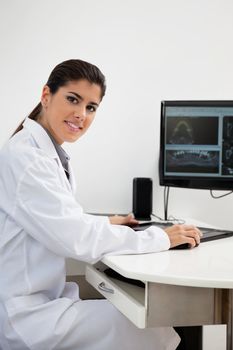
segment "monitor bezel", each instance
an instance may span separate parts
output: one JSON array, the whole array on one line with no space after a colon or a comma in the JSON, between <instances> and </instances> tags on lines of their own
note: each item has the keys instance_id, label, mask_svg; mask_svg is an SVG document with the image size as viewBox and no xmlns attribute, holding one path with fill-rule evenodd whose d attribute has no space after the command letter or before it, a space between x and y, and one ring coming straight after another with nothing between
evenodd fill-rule
<instances>
[{"instance_id":1,"label":"monitor bezel","mask_svg":"<svg viewBox=\"0 0 233 350\"><path fill-rule=\"evenodd\" d=\"M192 178L188 176L170 176L164 174L164 159L165 137L165 107L170 107L174 106L181 107L233 107L233 100L162 100L161 103L161 109L160 132L160 141L159 164L159 182L161 186L172 187L187 188L196 189L219 190L233 190L233 179L225 177L220 178L206 177L196 177L196 176Z\"/></svg>"}]
</instances>

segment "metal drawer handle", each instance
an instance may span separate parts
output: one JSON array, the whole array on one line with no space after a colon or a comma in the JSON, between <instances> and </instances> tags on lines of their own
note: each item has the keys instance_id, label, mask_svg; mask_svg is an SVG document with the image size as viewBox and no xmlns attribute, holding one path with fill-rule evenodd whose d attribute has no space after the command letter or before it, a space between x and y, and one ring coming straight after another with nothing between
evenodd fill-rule
<instances>
[{"instance_id":1,"label":"metal drawer handle","mask_svg":"<svg viewBox=\"0 0 233 350\"><path fill-rule=\"evenodd\" d=\"M98 286L98 287L100 290L105 292L114 294L114 290L110 288L106 287L105 282L101 282Z\"/></svg>"}]
</instances>

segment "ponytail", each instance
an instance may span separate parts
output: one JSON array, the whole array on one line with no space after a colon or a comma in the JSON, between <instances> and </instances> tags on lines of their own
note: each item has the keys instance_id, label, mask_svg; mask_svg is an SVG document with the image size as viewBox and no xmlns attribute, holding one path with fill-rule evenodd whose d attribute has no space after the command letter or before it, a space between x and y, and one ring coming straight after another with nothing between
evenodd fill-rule
<instances>
[{"instance_id":1,"label":"ponytail","mask_svg":"<svg viewBox=\"0 0 233 350\"><path fill-rule=\"evenodd\" d=\"M40 102L32 111L29 115L28 118L32 119L33 120L37 120L38 116L40 113L42 109L42 106ZM17 128L11 136L12 137L18 132L23 129L23 124L25 120L26 119L24 119Z\"/></svg>"}]
</instances>

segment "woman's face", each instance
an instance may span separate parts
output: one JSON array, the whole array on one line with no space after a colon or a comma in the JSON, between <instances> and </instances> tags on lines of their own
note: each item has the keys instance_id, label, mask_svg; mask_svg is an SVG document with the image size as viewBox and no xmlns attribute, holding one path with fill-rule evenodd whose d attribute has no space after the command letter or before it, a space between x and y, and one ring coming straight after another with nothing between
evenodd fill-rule
<instances>
[{"instance_id":1,"label":"woman's face","mask_svg":"<svg viewBox=\"0 0 233 350\"><path fill-rule=\"evenodd\" d=\"M58 144L62 144L64 142L73 142L80 138L87 130L91 124L93 120L101 100L101 90L100 86L83 79L84 80L72 81L59 88L55 94L51 94L48 86L43 87L41 101L43 109L41 115L38 119L38 122L46 128L54 138Z\"/></svg>"}]
</instances>

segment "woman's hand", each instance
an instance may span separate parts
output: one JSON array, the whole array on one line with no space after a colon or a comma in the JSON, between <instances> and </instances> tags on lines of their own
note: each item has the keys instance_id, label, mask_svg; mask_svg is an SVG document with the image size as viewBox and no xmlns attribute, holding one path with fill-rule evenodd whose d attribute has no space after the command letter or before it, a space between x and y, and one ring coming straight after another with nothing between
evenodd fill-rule
<instances>
[{"instance_id":1,"label":"woman's hand","mask_svg":"<svg viewBox=\"0 0 233 350\"><path fill-rule=\"evenodd\" d=\"M134 218L133 214L129 214L126 216L121 216L117 215L109 217L110 222L111 224L120 225L126 225L131 226L139 224L137 223L139 222L135 219Z\"/></svg>"},{"instance_id":2,"label":"woman's hand","mask_svg":"<svg viewBox=\"0 0 233 350\"><path fill-rule=\"evenodd\" d=\"M181 244L188 243L191 249L200 243L200 238L202 235L201 231L196 227L193 225L187 225L185 224L181 225L177 225L177 224L165 229L165 231L169 237L171 245L171 248L177 246Z\"/></svg>"}]
</instances>

